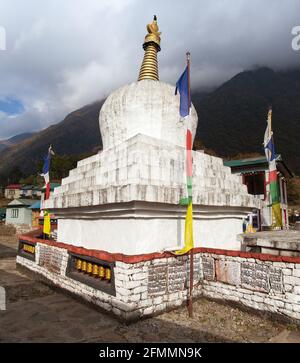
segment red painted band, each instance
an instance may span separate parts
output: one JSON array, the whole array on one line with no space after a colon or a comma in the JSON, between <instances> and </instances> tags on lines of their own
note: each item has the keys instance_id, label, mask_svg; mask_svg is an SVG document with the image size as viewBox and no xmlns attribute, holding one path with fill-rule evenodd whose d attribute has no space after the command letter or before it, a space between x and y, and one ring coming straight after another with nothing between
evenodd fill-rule
<instances>
[{"instance_id":1,"label":"red painted band","mask_svg":"<svg viewBox=\"0 0 300 363\"><path fill-rule=\"evenodd\" d=\"M36 231L24 235L18 236L21 240L33 243L44 243L44 244L60 248L67 249L69 252L92 257L98 258L98 259L110 262L119 261L130 264L163 258L174 257L175 255L169 252L159 253L159 252L137 255L126 255L119 253L111 253L104 251L88 249L50 240L45 240L34 237L36 234L41 235L41 230ZM284 256L279 256L268 254L257 253L218 249L197 247L193 249L193 253L205 253L235 257L248 258L254 258L262 261L283 262L300 264L300 257Z\"/></svg>"}]
</instances>

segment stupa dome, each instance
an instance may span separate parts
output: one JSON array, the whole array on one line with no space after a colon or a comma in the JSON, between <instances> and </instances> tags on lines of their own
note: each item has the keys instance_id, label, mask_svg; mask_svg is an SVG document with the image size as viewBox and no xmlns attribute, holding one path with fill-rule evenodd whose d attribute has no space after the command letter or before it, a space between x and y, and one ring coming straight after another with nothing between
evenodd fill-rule
<instances>
[{"instance_id":1,"label":"stupa dome","mask_svg":"<svg viewBox=\"0 0 300 363\"><path fill-rule=\"evenodd\" d=\"M175 95L175 86L162 82L145 79L120 88L111 94L106 100L100 112L99 121L103 145L104 150L117 145L123 142L137 134L142 134L166 141L170 143L185 147L187 126L188 124L193 136L195 136L198 119L197 113L193 105L188 119L182 119L179 114L179 105L180 99L179 95Z\"/></svg>"}]
</instances>

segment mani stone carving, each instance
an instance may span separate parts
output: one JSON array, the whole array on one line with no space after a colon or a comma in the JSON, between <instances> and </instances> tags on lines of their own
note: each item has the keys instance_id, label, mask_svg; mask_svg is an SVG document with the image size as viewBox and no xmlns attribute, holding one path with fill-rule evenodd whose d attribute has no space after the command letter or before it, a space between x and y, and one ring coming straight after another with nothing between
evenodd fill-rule
<instances>
[{"instance_id":1,"label":"mani stone carving","mask_svg":"<svg viewBox=\"0 0 300 363\"><path fill-rule=\"evenodd\" d=\"M211 257L202 257L202 263L203 279L206 280L210 281L211 280L215 280L215 266L214 259Z\"/></svg>"},{"instance_id":2,"label":"mani stone carving","mask_svg":"<svg viewBox=\"0 0 300 363\"><path fill-rule=\"evenodd\" d=\"M269 290L269 267L261 264L257 264L245 262L241 264L241 281L242 285L248 288L255 290L264 292L268 292Z\"/></svg>"},{"instance_id":3,"label":"mani stone carving","mask_svg":"<svg viewBox=\"0 0 300 363\"><path fill-rule=\"evenodd\" d=\"M270 290L277 293L283 293L283 282L282 269L273 267L270 267L269 274Z\"/></svg>"},{"instance_id":4,"label":"mani stone carving","mask_svg":"<svg viewBox=\"0 0 300 363\"><path fill-rule=\"evenodd\" d=\"M148 273L148 294L151 295L160 295L166 293L167 287L167 265L158 265L156 266L149 266Z\"/></svg>"},{"instance_id":5,"label":"mani stone carving","mask_svg":"<svg viewBox=\"0 0 300 363\"><path fill-rule=\"evenodd\" d=\"M178 257L177 260L167 265L162 265L150 266L148 272L148 293L150 296L182 291L189 285L190 265L189 259L185 257ZM198 256L194 256L194 284L198 283L201 278L201 269L200 260Z\"/></svg>"},{"instance_id":6,"label":"mani stone carving","mask_svg":"<svg viewBox=\"0 0 300 363\"><path fill-rule=\"evenodd\" d=\"M61 270L62 262L63 257L61 252L46 245L41 245L40 248L39 261L39 265L46 268L47 269L52 272L59 274Z\"/></svg>"}]
</instances>

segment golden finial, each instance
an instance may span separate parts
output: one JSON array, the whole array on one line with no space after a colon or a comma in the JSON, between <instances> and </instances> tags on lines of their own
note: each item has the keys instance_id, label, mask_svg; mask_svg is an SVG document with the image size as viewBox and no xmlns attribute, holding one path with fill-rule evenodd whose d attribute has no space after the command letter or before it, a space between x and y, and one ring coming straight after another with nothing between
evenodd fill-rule
<instances>
[{"instance_id":1,"label":"golden finial","mask_svg":"<svg viewBox=\"0 0 300 363\"><path fill-rule=\"evenodd\" d=\"M157 30L159 30L157 23L157 18L155 14L154 17L153 22L147 25L147 29L148 33L145 37L145 40L143 46L145 52L142 65L140 71L138 81L148 79L155 80L159 80L158 71L157 52L161 51L160 50L160 37L161 33Z\"/></svg>"}]
</instances>

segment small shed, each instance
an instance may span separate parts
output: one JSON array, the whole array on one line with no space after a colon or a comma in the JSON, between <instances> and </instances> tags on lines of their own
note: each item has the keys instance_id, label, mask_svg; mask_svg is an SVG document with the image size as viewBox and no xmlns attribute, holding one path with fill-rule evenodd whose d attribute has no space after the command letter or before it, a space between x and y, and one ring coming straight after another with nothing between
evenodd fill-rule
<instances>
[{"instance_id":1,"label":"small shed","mask_svg":"<svg viewBox=\"0 0 300 363\"><path fill-rule=\"evenodd\" d=\"M39 200L29 207L30 208L32 212L32 227L39 227L40 210L40 206L41 204Z\"/></svg>"},{"instance_id":2,"label":"small shed","mask_svg":"<svg viewBox=\"0 0 300 363\"><path fill-rule=\"evenodd\" d=\"M24 199L18 198L20 199L15 199L11 202L8 204L6 214L6 224L20 225L21 224L31 225L32 221L32 210L29 208L38 201L37 200L29 199Z\"/></svg>"}]
</instances>

